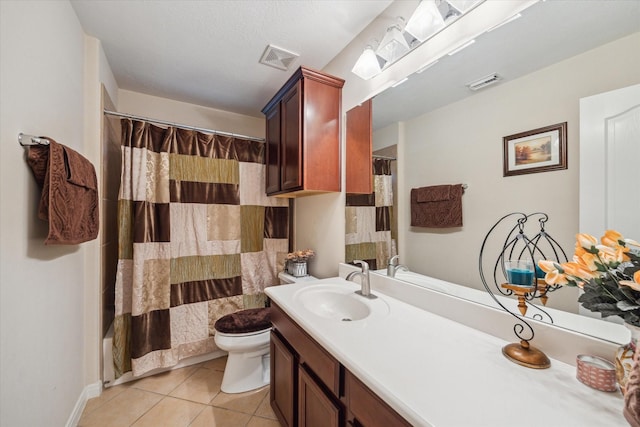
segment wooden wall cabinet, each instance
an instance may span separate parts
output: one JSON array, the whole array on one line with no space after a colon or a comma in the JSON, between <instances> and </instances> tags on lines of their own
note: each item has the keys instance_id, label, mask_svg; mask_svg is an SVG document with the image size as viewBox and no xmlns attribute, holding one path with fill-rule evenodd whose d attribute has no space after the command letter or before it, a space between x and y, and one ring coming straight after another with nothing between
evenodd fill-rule
<instances>
[{"instance_id":1,"label":"wooden wall cabinet","mask_svg":"<svg viewBox=\"0 0 640 427\"><path fill-rule=\"evenodd\" d=\"M373 190L372 149L372 100L370 99L348 111L346 115L346 193L357 194L371 194Z\"/></svg>"},{"instance_id":2,"label":"wooden wall cabinet","mask_svg":"<svg viewBox=\"0 0 640 427\"><path fill-rule=\"evenodd\" d=\"M321 193L340 191L340 140L341 94L344 80L301 66L283 86L262 110L266 118L266 194L275 196L292 197Z\"/></svg>"},{"instance_id":3,"label":"wooden wall cabinet","mask_svg":"<svg viewBox=\"0 0 640 427\"><path fill-rule=\"evenodd\" d=\"M366 427L411 426L405 420L346 369L278 307L273 301L271 307L272 328L271 337L271 383L270 387L271 405L282 427L336 427L353 426Z\"/></svg>"}]
</instances>

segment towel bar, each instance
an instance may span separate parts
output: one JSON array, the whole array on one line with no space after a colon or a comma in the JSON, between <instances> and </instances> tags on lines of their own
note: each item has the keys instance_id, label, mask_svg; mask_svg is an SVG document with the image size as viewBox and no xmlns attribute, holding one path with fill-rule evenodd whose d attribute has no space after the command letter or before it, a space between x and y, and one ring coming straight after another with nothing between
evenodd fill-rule
<instances>
[{"instance_id":1,"label":"towel bar","mask_svg":"<svg viewBox=\"0 0 640 427\"><path fill-rule=\"evenodd\" d=\"M32 135L28 135L23 133L19 133L18 138L19 144L22 146L46 145L50 145L50 141L48 139Z\"/></svg>"}]
</instances>

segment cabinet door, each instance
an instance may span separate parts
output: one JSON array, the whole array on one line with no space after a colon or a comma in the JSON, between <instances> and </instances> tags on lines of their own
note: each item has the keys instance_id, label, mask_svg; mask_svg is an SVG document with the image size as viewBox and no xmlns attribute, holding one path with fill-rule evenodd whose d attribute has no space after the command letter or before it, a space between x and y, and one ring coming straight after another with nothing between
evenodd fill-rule
<instances>
[{"instance_id":1,"label":"cabinet door","mask_svg":"<svg viewBox=\"0 0 640 427\"><path fill-rule=\"evenodd\" d=\"M295 356L289 349L280 339L276 333L272 330L271 334L270 349L270 392L271 406L283 427L295 427L295 398L297 391L296 366Z\"/></svg>"},{"instance_id":2,"label":"cabinet door","mask_svg":"<svg viewBox=\"0 0 640 427\"><path fill-rule=\"evenodd\" d=\"M345 376L346 402L349 412L349 416L347 422L348 426L369 427L411 427L411 425L351 373L345 370Z\"/></svg>"},{"instance_id":3,"label":"cabinet door","mask_svg":"<svg viewBox=\"0 0 640 427\"><path fill-rule=\"evenodd\" d=\"M302 137L301 86L302 82L300 81L286 93L281 102L281 108L282 116L281 127L281 190L292 190L301 188L303 184L302 179Z\"/></svg>"},{"instance_id":4,"label":"cabinet door","mask_svg":"<svg viewBox=\"0 0 640 427\"><path fill-rule=\"evenodd\" d=\"M302 364L300 365L298 375L299 382L298 391L298 405L299 427L338 427L341 419L341 409L322 389L309 374Z\"/></svg>"},{"instance_id":5,"label":"cabinet door","mask_svg":"<svg viewBox=\"0 0 640 427\"><path fill-rule=\"evenodd\" d=\"M266 143L265 152L266 174L266 193L271 194L280 191L280 160L281 124L280 103L276 103L266 114Z\"/></svg>"},{"instance_id":6,"label":"cabinet door","mask_svg":"<svg viewBox=\"0 0 640 427\"><path fill-rule=\"evenodd\" d=\"M346 142L346 192L354 194L369 194L373 192L372 157L372 102L371 99L348 111L346 117L347 121Z\"/></svg>"}]
</instances>

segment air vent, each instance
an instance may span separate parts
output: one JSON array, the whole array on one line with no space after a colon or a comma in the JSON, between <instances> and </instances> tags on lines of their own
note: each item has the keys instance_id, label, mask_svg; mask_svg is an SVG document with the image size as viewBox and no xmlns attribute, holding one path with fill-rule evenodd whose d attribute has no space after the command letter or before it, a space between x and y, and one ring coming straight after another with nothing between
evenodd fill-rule
<instances>
[{"instance_id":1,"label":"air vent","mask_svg":"<svg viewBox=\"0 0 640 427\"><path fill-rule=\"evenodd\" d=\"M286 50L272 45L268 45L259 62L265 65L271 66L275 68L287 71L291 63L300 55Z\"/></svg>"},{"instance_id":2,"label":"air vent","mask_svg":"<svg viewBox=\"0 0 640 427\"><path fill-rule=\"evenodd\" d=\"M469 89L475 91L495 83L503 79L497 73L493 73L489 75L470 83L466 85Z\"/></svg>"}]
</instances>

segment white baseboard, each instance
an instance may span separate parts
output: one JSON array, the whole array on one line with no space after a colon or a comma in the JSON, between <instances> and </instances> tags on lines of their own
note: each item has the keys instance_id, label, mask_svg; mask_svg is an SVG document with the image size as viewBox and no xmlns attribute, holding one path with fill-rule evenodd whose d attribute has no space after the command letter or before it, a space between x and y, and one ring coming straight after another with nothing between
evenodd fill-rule
<instances>
[{"instance_id":1,"label":"white baseboard","mask_svg":"<svg viewBox=\"0 0 640 427\"><path fill-rule=\"evenodd\" d=\"M78 424L83 411L88 400L95 397L100 397L102 390L102 383L99 381L92 384L87 385L83 390L79 397L69 418L66 424L66 427L76 427Z\"/></svg>"}]
</instances>

